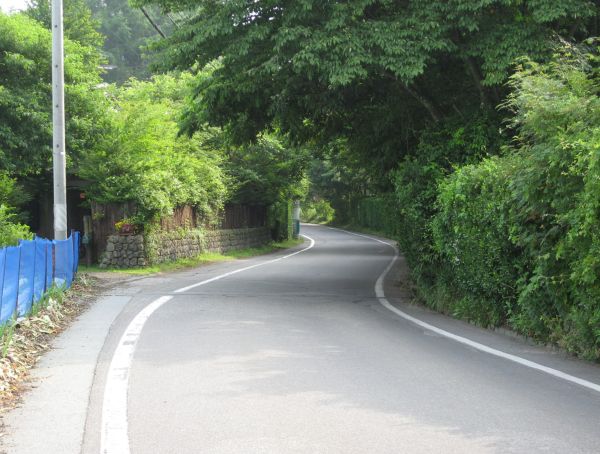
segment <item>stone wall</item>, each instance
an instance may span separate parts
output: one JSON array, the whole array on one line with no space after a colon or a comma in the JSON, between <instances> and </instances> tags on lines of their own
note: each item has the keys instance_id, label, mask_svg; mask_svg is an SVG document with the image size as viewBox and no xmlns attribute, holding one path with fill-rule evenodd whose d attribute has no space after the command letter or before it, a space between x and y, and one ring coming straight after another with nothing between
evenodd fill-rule
<instances>
[{"instance_id":1,"label":"stone wall","mask_svg":"<svg viewBox=\"0 0 600 454\"><path fill-rule=\"evenodd\" d=\"M185 230L170 232L155 232L145 236L141 235L133 235L127 236L113 235L108 238L106 250L100 262L100 266L104 268L121 268L142 266L176 260L181 258L193 257L206 252L214 252L221 253L233 250L261 246L267 244L271 239L270 230L265 227L256 228L208 231L192 230Z\"/></svg>"},{"instance_id":2,"label":"stone wall","mask_svg":"<svg viewBox=\"0 0 600 454\"><path fill-rule=\"evenodd\" d=\"M140 267L145 266L149 263L145 253L144 235L129 235L125 236L119 235L112 235L107 237L107 243L105 251L100 260L100 267L105 268L119 268Z\"/></svg>"}]
</instances>

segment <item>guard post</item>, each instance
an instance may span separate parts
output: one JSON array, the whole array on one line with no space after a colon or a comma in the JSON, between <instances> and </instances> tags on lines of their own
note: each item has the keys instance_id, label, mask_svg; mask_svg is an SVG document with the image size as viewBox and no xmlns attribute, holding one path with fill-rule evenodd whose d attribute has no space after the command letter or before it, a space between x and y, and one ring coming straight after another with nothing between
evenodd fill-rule
<instances>
[{"instance_id":1,"label":"guard post","mask_svg":"<svg viewBox=\"0 0 600 454\"><path fill-rule=\"evenodd\" d=\"M293 221L293 238L296 239L299 237L300 231L300 212L301 214L300 201L296 199L293 203L292 219Z\"/></svg>"}]
</instances>

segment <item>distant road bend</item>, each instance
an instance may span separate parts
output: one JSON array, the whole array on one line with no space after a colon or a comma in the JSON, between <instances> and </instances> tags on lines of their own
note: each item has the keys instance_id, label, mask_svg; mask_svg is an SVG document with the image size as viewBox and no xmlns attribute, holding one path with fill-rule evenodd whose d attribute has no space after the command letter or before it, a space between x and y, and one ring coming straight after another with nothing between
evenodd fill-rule
<instances>
[{"instance_id":1,"label":"distant road bend","mask_svg":"<svg viewBox=\"0 0 600 454\"><path fill-rule=\"evenodd\" d=\"M81 452L97 454L266 453L600 453L600 368L407 304L403 292L395 284L404 266L386 240L318 226L302 226L307 241L292 250L242 261L222 263L173 274L143 279L130 284L123 291L129 299L116 318L100 352L87 409Z\"/></svg>"}]
</instances>

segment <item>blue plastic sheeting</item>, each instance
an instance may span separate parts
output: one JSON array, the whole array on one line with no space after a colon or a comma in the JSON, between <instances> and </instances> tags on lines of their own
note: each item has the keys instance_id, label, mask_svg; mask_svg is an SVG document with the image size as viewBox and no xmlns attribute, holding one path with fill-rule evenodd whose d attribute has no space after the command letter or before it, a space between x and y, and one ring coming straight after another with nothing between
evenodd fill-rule
<instances>
[{"instance_id":1,"label":"blue plastic sheeting","mask_svg":"<svg viewBox=\"0 0 600 454\"><path fill-rule=\"evenodd\" d=\"M17 312L19 316L25 316L31 308L33 301L34 286L35 266L35 255L36 249L34 241L22 241L19 246L20 250L19 283L17 305Z\"/></svg>"},{"instance_id":2,"label":"blue plastic sheeting","mask_svg":"<svg viewBox=\"0 0 600 454\"><path fill-rule=\"evenodd\" d=\"M23 316L30 312L33 304L41 299L44 293L54 284L61 287L69 288L78 269L79 242L80 238L79 233L74 231L69 239L62 241L52 241L40 238L30 241L21 241L18 247L0 248L0 323L4 323L16 314Z\"/></svg>"},{"instance_id":3,"label":"blue plastic sheeting","mask_svg":"<svg viewBox=\"0 0 600 454\"><path fill-rule=\"evenodd\" d=\"M20 257L21 247L7 247L5 250L5 255L4 278L2 296L2 304L0 310L0 322L4 323L5 322L12 317L16 309L19 285L19 277Z\"/></svg>"},{"instance_id":4,"label":"blue plastic sheeting","mask_svg":"<svg viewBox=\"0 0 600 454\"><path fill-rule=\"evenodd\" d=\"M52 255L51 242L47 240L39 238L35 238L35 264L34 287L34 292L33 299L34 303L38 302L41 298L46 289L47 281L46 277L47 273L47 266L48 264L47 257L49 250L50 260L52 259ZM52 275L51 262L50 262L50 280Z\"/></svg>"},{"instance_id":5,"label":"blue plastic sheeting","mask_svg":"<svg viewBox=\"0 0 600 454\"><path fill-rule=\"evenodd\" d=\"M45 240L46 242L46 290L50 289L52 287L54 276L54 258L53 245L51 240Z\"/></svg>"},{"instance_id":6,"label":"blue plastic sheeting","mask_svg":"<svg viewBox=\"0 0 600 454\"><path fill-rule=\"evenodd\" d=\"M73 243L71 238L66 240L53 240L54 250L54 284L59 287L70 287L73 279Z\"/></svg>"},{"instance_id":7,"label":"blue plastic sheeting","mask_svg":"<svg viewBox=\"0 0 600 454\"><path fill-rule=\"evenodd\" d=\"M0 311L1 313L2 300L2 296L4 285L3 286L4 280L5 261L6 253L6 249L2 248L4 249L0 249Z\"/></svg>"},{"instance_id":8,"label":"blue plastic sheeting","mask_svg":"<svg viewBox=\"0 0 600 454\"><path fill-rule=\"evenodd\" d=\"M76 231L72 231L73 249L73 272L74 276L76 274L78 270L79 258L80 236L80 232Z\"/></svg>"},{"instance_id":9,"label":"blue plastic sheeting","mask_svg":"<svg viewBox=\"0 0 600 454\"><path fill-rule=\"evenodd\" d=\"M74 248L73 239L71 238L66 240L67 258L66 264L67 274L67 287L70 288L72 284L74 277Z\"/></svg>"}]
</instances>

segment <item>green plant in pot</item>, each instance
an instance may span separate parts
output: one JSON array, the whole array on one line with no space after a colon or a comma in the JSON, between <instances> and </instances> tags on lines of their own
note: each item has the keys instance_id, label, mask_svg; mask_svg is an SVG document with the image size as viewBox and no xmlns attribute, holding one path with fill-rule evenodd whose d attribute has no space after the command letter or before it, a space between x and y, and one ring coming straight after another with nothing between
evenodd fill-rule
<instances>
[{"instance_id":1,"label":"green plant in pot","mask_svg":"<svg viewBox=\"0 0 600 454\"><path fill-rule=\"evenodd\" d=\"M141 226L139 222L135 218L131 217L127 217L115 223L115 229L118 234L123 235L131 235L138 234L141 230Z\"/></svg>"}]
</instances>

